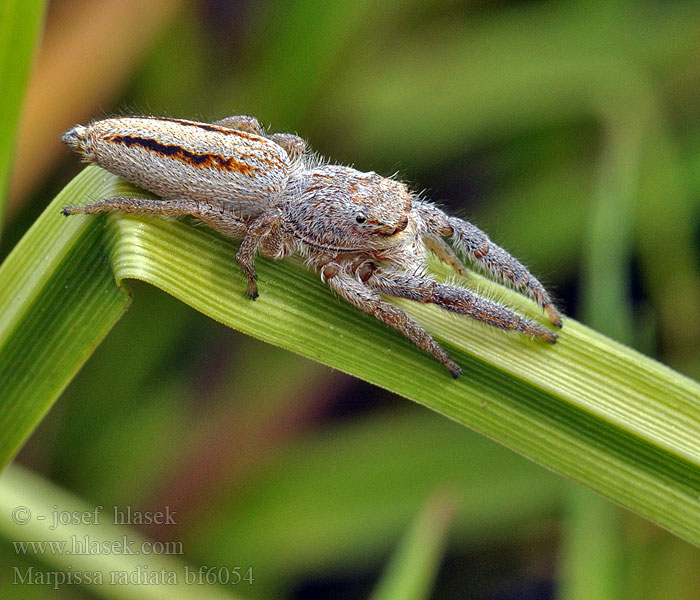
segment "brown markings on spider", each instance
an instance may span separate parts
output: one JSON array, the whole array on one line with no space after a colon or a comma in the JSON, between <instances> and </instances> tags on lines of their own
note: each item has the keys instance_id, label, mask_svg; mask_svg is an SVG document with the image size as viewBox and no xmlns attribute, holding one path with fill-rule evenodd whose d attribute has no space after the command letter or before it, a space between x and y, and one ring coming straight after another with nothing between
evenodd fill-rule
<instances>
[{"instance_id":1,"label":"brown markings on spider","mask_svg":"<svg viewBox=\"0 0 700 600\"><path fill-rule=\"evenodd\" d=\"M449 215L433 204L411 193L402 182L338 165L327 164L306 151L306 141L292 134L267 134L254 117L236 115L211 124L157 117L119 117L72 128L61 139L85 158L162 197L158 199L110 198L85 206L67 206L62 210L65 215L111 211L174 216L190 214L227 236L243 238L236 258L248 282L247 293L253 300L258 294L255 256L259 251L275 260L293 252L302 255L340 297L392 327L442 363L456 378L462 371L437 342L404 312L384 298L388 296L429 303L498 328L519 332L554 344L557 334L491 300L480 297L464 287L436 282L428 272L426 260L430 252L463 276L467 271L457 255L467 258L493 278L507 282L542 306L553 326L562 327L561 316L541 283L518 261L471 223ZM142 161L143 149L149 153L149 161ZM198 174L193 186L192 173ZM196 170L184 171L184 165Z\"/></svg>"}]
</instances>

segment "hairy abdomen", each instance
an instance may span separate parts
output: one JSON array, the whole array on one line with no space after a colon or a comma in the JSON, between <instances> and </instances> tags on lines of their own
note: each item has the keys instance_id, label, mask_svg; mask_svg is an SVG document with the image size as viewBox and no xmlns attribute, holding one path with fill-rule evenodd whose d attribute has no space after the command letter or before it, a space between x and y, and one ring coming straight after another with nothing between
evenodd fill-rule
<instances>
[{"instance_id":1,"label":"hairy abdomen","mask_svg":"<svg viewBox=\"0 0 700 600\"><path fill-rule=\"evenodd\" d=\"M91 161L137 185L165 199L187 198L224 200L237 205L241 214L256 215L277 198L286 186L289 170L289 163L285 151L275 143L261 136L202 123L174 119L143 117L108 118L86 127L83 154Z\"/></svg>"}]
</instances>

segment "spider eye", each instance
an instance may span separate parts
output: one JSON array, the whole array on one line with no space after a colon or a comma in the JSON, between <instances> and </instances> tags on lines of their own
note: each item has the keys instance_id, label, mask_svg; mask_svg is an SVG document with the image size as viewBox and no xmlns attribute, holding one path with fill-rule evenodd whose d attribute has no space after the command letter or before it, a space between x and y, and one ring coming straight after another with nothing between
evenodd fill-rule
<instances>
[{"instance_id":1,"label":"spider eye","mask_svg":"<svg viewBox=\"0 0 700 600\"><path fill-rule=\"evenodd\" d=\"M360 212L356 214L355 219L358 224L360 224L364 223L367 219L366 215L364 213Z\"/></svg>"}]
</instances>

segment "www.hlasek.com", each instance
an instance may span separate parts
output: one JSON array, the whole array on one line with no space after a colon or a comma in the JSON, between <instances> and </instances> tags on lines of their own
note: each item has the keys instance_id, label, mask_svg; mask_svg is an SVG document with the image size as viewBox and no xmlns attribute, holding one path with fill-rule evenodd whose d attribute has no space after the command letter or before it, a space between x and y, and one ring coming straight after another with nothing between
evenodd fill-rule
<instances>
[{"instance_id":1,"label":"www.hlasek.com","mask_svg":"<svg viewBox=\"0 0 700 600\"><path fill-rule=\"evenodd\" d=\"M134 540L125 535L116 540L94 539L90 535L78 536L72 535L66 540L16 540L11 542L16 554L41 556L46 555L184 555L183 544L179 541L168 541Z\"/></svg>"},{"instance_id":2,"label":"www.hlasek.com","mask_svg":"<svg viewBox=\"0 0 700 600\"><path fill-rule=\"evenodd\" d=\"M197 568L184 565L179 571L165 568L158 569L150 568L146 565L138 565L130 570L93 571L85 570L74 570L69 564L65 570L57 571L40 570L32 566L21 568L17 566L12 567L13 572L12 585L34 585L50 587L56 590L66 585L138 585L142 586L155 585L178 585L182 583L186 585L234 585L246 583L253 584L253 567L216 567L202 566Z\"/></svg>"}]
</instances>

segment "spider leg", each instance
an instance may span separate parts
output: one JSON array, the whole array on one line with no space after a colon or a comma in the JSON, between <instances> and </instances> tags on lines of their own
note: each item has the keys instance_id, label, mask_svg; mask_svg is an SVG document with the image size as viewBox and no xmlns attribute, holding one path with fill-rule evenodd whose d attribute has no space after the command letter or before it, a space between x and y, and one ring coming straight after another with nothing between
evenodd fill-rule
<instances>
[{"instance_id":1,"label":"spider leg","mask_svg":"<svg viewBox=\"0 0 700 600\"><path fill-rule=\"evenodd\" d=\"M540 338L550 343L555 343L557 335L526 319L514 312L496 303L480 297L465 289L438 283L426 277L411 275L404 272L377 271L366 283L380 293L425 303L431 303L453 312L464 315L492 326L507 330L515 331Z\"/></svg>"},{"instance_id":2,"label":"spider leg","mask_svg":"<svg viewBox=\"0 0 700 600\"><path fill-rule=\"evenodd\" d=\"M269 139L283 148L286 152L290 160L294 161L300 158L304 154L306 147L306 143L304 139L293 134L278 133L267 136Z\"/></svg>"},{"instance_id":3,"label":"spider leg","mask_svg":"<svg viewBox=\"0 0 700 600\"><path fill-rule=\"evenodd\" d=\"M236 255L237 260L248 281L247 293L252 300L258 298L257 275L254 266L255 253L260 245L268 256L276 257L282 254L283 244L284 239L279 227L279 217L276 212L266 212L251 222Z\"/></svg>"},{"instance_id":4,"label":"spider leg","mask_svg":"<svg viewBox=\"0 0 700 600\"><path fill-rule=\"evenodd\" d=\"M451 267L461 276L466 278L468 275L466 268L454 252L451 247L440 238L433 236L426 236L422 239L425 245L437 258Z\"/></svg>"},{"instance_id":5,"label":"spider leg","mask_svg":"<svg viewBox=\"0 0 700 600\"><path fill-rule=\"evenodd\" d=\"M544 287L521 263L502 248L492 242L485 233L471 223L454 217L450 217L434 205L424 202L416 204L417 211L423 219L429 234L441 236L452 236L453 243L460 252L468 256L493 276L509 282L533 299L545 310L550 321L557 327L562 327L561 316Z\"/></svg>"},{"instance_id":6,"label":"spider leg","mask_svg":"<svg viewBox=\"0 0 700 600\"><path fill-rule=\"evenodd\" d=\"M193 216L225 235L239 238L245 235L248 225L231 211L231 204L219 201L208 201L189 199L181 199L167 200L148 198L113 197L85 205L69 205L63 208L62 214L66 216L77 214L92 214L111 211L134 214L144 214L173 217L188 215Z\"/></svg>"},{"instance_id":7,"label":"spider leg","mask_svg":"<svg viewBox=\"0 0 700 600\"><path fill-rule=\"evenodd\" d=\"M257 119L250 116L238 115L221 119L211 123L218 126L254 134L266 137L284 149L291 160L296 160L302 156L306 147L306 143L304 139L292 134L278 133L267 135Z\"/></svg>"},{"instance_id":8,"label":"spider leg","mask_svg":"<svg viewBox=\"0 0 700 600\"><path fill-rule=\"evenodd\" d=\"M254 134L264 136L264 131L258 120L254 117L243 115L237 115L224 118L213 122L212 124L218 126Z\"/></svg>"},{"instance_id":9,"label":"spider leg","mask_svg":"<svg viewBox=\"0 0 700 600\"><path fill-rule=\"evenodd\" d=\"M460 368L422 327L414 321L401 309L381 299L377 292L367 287L360 282L338 268L333 270L333 276L326 278L328 285L341 297L361 310L374 316L381 321L397 330L419 347L430 354L446 367L455 378L462 373Z\"/></svg>"},{"instance_id":10,"label":"spider leg","mask_svg":"<svg viewBox=\"0 0 700 600\"><path fill-rule=\"evenodd\" d=\"M275 215L265 213L248 224L233 214L230 203L187 199L179 200L161 200L146 198L128 198L116 197L81 206L67 205L62 212L66 216L80 213L87 214L114 211L137 214L149 214L167 216L191 215L225 235L231 237L244 238L235 257L248 281L247 293L253 300L258 296L257 283L257 276L254 266L255 253L261 244L265 253L273 257L281 253L283 239L277 225Z\"/></svg>"}]
</instances>

